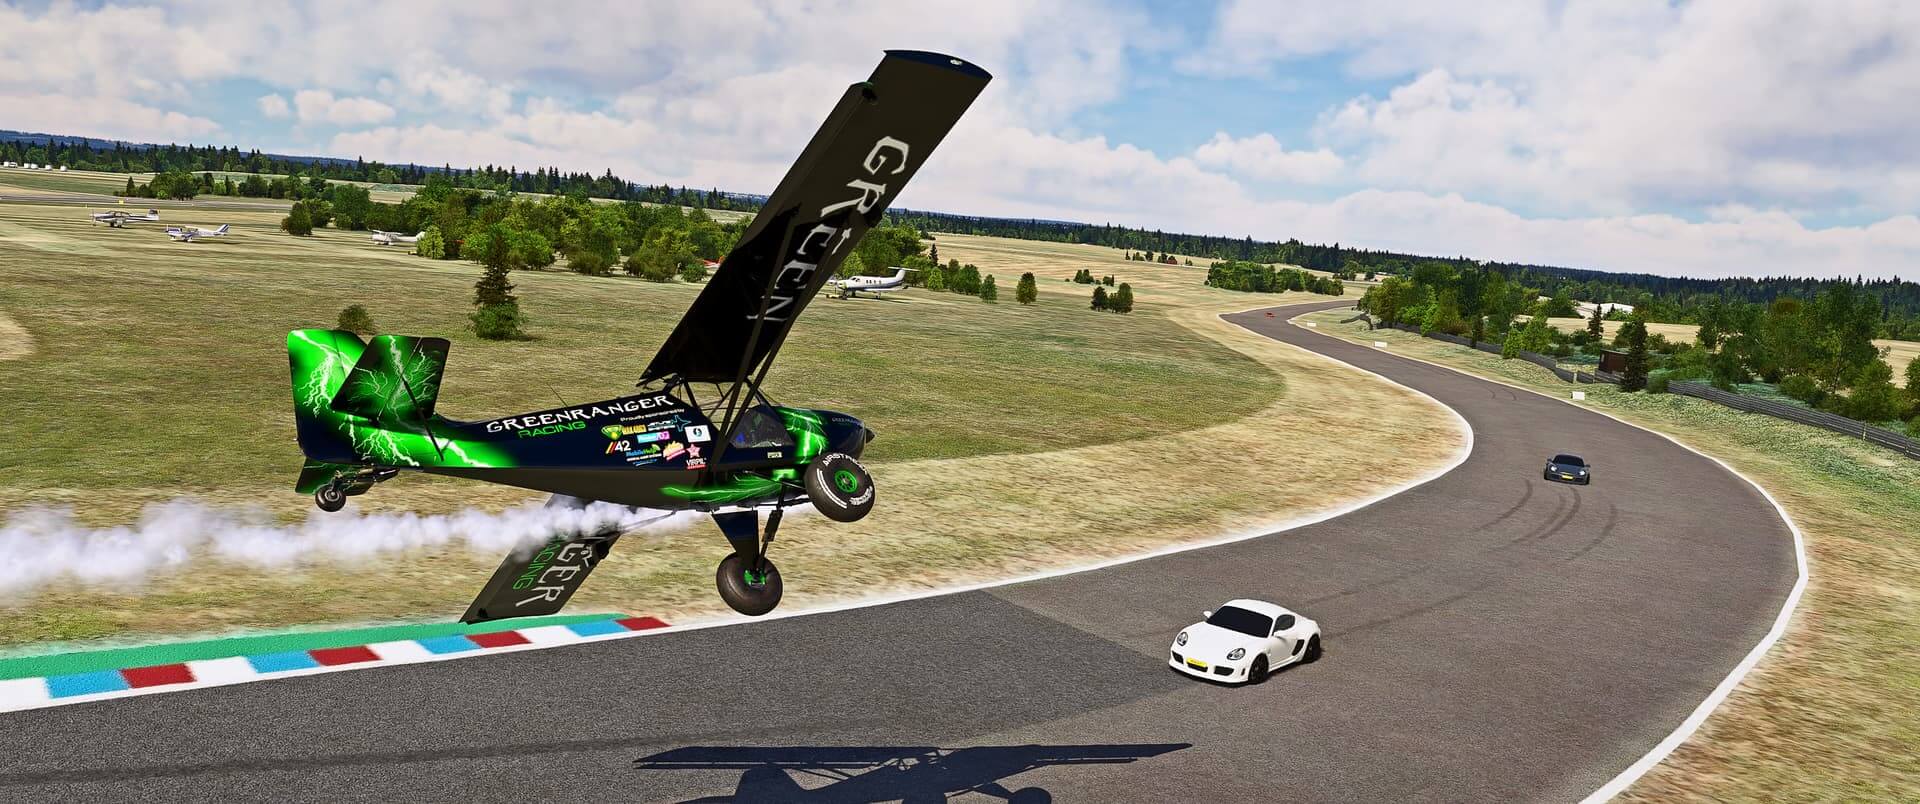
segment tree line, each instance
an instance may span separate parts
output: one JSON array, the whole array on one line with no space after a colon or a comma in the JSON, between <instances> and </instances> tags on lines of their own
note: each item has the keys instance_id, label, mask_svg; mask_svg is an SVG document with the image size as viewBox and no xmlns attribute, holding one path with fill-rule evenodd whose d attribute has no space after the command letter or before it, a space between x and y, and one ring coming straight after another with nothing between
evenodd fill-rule
<instances>
[{"instance_id":1,"label":"tree line","mask_svg":"<svg viewBox=\"0 0 1920 804\"><path fill-rule=\"evenodd\" d=\"M1702 380L1728 391L1753 382L1777 385L1780 392L1814 407L1868 422L1907 421L1909 430L1920 434L1920 357L1906 365L1907 389L1896 388L1885 350L1873 344L1882 324L1880 300L1854 282L1828 283L1807 300L1783 295L1765 304L1710 299L1700 305L1697 335L1690 341L1673 342L1648 330L1649 314L1637 308L1610 340L1606 338L1602 313L1594 307L1583 330L1565 334L1548 325L1548 318L1573 313L1565 287L1550 298L1541 298L1543 288L1514 282L1506 273L1481 266L1458 267L1448 262L1429 260L1402 276L1390 276L1365 293L1358 306L1388 324L1416 325L1423 333L1439 331L1478 342L1501 343L1503 356L1512 357L1523 351L1569 357L1577 350L1592 355L1609 346L1626 352L1625 389L1661 391L1670 380Z\"/></svg>"},{"instance_id":2,"label":"tree line","mask_svg":"<svg viewBox=\"0 0 1920 804\"><path fill-rule=\"evenodd\" d=\"M888 211L887 222L925 232L946 232L1108 246L1158 262L1170 253L1189 254L1213 260L1296 265L1349 278L1407 274L1425 263L1441 262L1463 271L1471 268L1500 273L1512 283L1534 287L1549 295L1565 294L1585 301L1626 303L1645 313L1649 321L1696 324L1710 303L1769 303L1780 296L1811 300L1834 284L1847 283L1864 293L1877 312L1875 330L1878 337L1920 340L1920 284L1897 279L1823 279L1787 276L1698 279L1503 262L1479 262L1462 256L1439 257L1320 244L1165 232L1161 230L1038 219L993 218L908 210ZM609 171L595 175L542 167L528 173L515 167L438 168L352 160L266 155L233 147L113 144L110 148L64 139L22 139L0 142L0 158L119 172L201 172L201 188L213 183L212 172L264 173L381 183L421 184L438 175L456 188L583 195L715 209L757 211L764 196L631 183Z\"/></svg>"},{"instance_id":3,"label":"tree line","mask_svg":"<svg viewBox=\"0 0 1920 804\"><path fill-rule=\"evenodd\" d=\"M1214 262L1209 266L1205 284L1213 287L1246 292L1274 293L1289 291L1302 291L1331 296L1344 296L1344 284L1337 278L1316 276L1303 270L1291 268L1282 268L1239 260Z\"/></svg>"}]
</instances>

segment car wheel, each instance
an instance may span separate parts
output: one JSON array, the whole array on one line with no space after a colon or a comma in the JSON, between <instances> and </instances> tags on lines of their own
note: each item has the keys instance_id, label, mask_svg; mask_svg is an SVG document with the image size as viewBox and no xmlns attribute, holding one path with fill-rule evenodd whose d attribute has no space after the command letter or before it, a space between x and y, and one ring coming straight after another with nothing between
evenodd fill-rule
<instances>
[{"instance_id":1,"label":"car wheel","mask_svg":"<svg viewBox=\"0 0 1920 804\"><path fill-rule=\"evenodd\" d=\"M1315 635L1310 637L1306 652L1302 660L1303 663L1310 663L1316 660L1320 657L1322 650L1319 636Z\"/></svg>"},{"instance_id":2,"label":"car wheel","mask_svg":"<svg viewBox=\"0 0 1920 804\"><path fill-rule=\"evenodd\" d=\"M871 509L874 503L874 490L871 476L853 457L842 453L830 453L821 456L808 465L804 473L803 482L809 498L817 510L834 521L851 522L863 518Z\"/></svg>"},{"instance_id":3,"label":"car wheel","mask_svg":"<svg viewBox=\"0 0 1920 804\"><path fill-rule=\"evenodd\" d=\"M768 613L776 607L782 596L782 583L778 569L770 560L762 559L763 573L750 574L748 559L737 553L731 553L721 562L716 573L716 585L723 600L737 612L750 616L758 616Z\"/></svg>"},{"instance_id":4,"label":"car wheel","mask_svg":"<svg viewBox=\"0 0 1920 804\"><path fill-rule=\"evenodd\" d=\"M1268 674L1268 662L1265 655L1256 656L1250 667L1246 684L1258 684L1265 680Z\"/></svg>"}]
</instances>

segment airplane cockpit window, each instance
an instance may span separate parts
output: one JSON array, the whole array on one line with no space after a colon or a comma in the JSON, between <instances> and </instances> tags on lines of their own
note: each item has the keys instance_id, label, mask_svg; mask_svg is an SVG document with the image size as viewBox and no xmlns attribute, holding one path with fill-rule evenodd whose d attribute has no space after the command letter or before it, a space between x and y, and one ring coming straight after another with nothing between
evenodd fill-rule
<instances>
[{"instance_id":1,"label":"airplane cockpit window","mask_svg":"<svg viewBox=\"0 0 1920 804\"><path fill-rule=\"evenodd\" d=\"M741 422L735 429L731 442L732 446L739 448L766 448L792 446L794 442L779 416L767 407L755 407L743 413Z\"/></svg>"}]
</instances>

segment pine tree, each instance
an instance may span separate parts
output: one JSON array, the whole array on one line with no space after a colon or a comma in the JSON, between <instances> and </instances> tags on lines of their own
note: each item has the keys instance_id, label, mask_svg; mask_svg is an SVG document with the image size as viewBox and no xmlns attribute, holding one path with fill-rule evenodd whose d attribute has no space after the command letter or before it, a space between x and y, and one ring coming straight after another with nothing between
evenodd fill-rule
<instances>
[{"instance_id":1,"label":"pine tree","mask_svg":"<svg viewBox=\"0 0 1920 804\"><path fill-rule=\"evenodd\" d=\"M935 264L939 264L937 242L930 245L928 258Z\"/></svg>"},{"instance_id":2,"label":"pine tree","mask_svg":"<svg viewBox=\"0 0 1920 804\"><path fill-rule=\"evenodd\" d=\"M1023 305L1032 305L1037 299L1037 283L1033 273L1029 272L1023 274L1016 288L1016 301ZM1916 358L1914 366L1909 368L1909 374L1914 373L1915 368L1920 368L1920 358ZM1916 391L1920 391L1920 383L1915 383L1910 387L1915 387Z\"/></svg>"},{"instance_id":3,"label":"pine tree","mask_svg":"<svg viewBox=\"0 0 1920 804\"><path fill-rule=\"evenodd\" d=\"M991 303L997 301L997 290L994 277L993 275L986 275L982 280L979 292L979 296L983 301Z\"/></svg>"},{"instance_id":4,"label":"pine tree","mask_svg":"<svg viewBox=\"0 0 1920 804\"><path fill-rule=\"evenodd\" d=\"M1647 384L1650 360L1647 345L1647 332L1643 317L1638 315L1622 329L1628 329L1628 349L1624 374L1621 383L1621 389L1628 392L1643 390Z\"/></svg>"},{"instance_id":5,"label":"pine tree","mask_svg":"<svg viewBox=\"0 0 1920 804\"><path fill-rule=\"evenodd\" d=\"M482 277L475 284L474 302L475 310L470 318L475 333L483 339L496 340L516 339L526 337L520 328L523 322L508 276L514 265L514 258L511 247L511 233L507 226L495 223L487 230L480 246L484 249L479 260L485 267Z\"/></svg>"},{"instance_id":6,"label":"pine tree","mask_svg":"<svg viewBox=\"0 0 1920 804\"><path fill-rule=\"evenodd\" d=\"M1108 301L1106 292L1104 286L1096 286L1093 292L1091 302L1091 308L1095 310L1102 310L1107 309Z\"/></svg>"},{"instance_id":7,"label":"pine tree","mask_svg":"<svg viewBox=\"0 0 1920 804\"><path fill-rule=\"evenodd\" d=\"M1133 308L1134 298L1130 285L1126 283L1121 283L1114 294L1108 300L1108 309L1120 313L1129 313Z\"/></svg>"},{"instance_id":8,"label":"pine tree","mask_svg":"<svg viewBox=\"0 0 1920 804\"><path fill-rule=\"evenodd\" d=\"M1602 316L1603 304L1596 303L1593 312L1586 325L1586 331L1590 341L1600 343L1604 336L1604 326Z\"/></svg>"}]
</instances>

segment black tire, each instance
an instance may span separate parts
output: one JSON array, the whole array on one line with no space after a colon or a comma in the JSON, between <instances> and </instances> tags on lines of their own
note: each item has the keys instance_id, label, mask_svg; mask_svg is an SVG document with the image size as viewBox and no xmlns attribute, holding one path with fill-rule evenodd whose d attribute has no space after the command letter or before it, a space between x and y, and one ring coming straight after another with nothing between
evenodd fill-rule
<instances>
[{"instance_id":1,"label":"black tire","mask_svg":"<svg viewBox=\"0 0 1920 804\"><path fill-rule=\"evenodd\" d=\"M872 479L866 470L851 456L836 452L819 456L805 469L803 481L808 496L815 508L830 519L840 522L854 522L866 516L873 506L875 497Z\"/></svg>"},{"instance_id":2,"label":"black tire","mask_svg":"<svg viewBox=\"0 0 1920 804\"><path fill-rule=\"evenodd\" d=\"M1268 661L1264 654L1256 657L1250 667L1246 684L1250 685L1262 683L1267 677L1269 673Z\"/></svg>"},{"instance_id":3,"label":"black tire","mask_svg":"<svg viewBox=\"0 0 1920 804\"><path fill-rule=\"evenodd\" d=\"M735 611L748 616L761 616L773 610L778 604L782 595L782 583L778 569L770 560L762 559L765 576L759 585L750 584L746 573L750 569L747 558L737 553L731 553L721 562L716 573L716 583L720 596Z\"/></svg>"},{"instance_id":4,"label":"black tire","mask_svg":"<svg viewBox=\"0 0 1920 804\"><path fill-rule=\"evenodd\" d=\"M1316 635L1310 638L1305 654L1302 659L1302 663L1310 663L1319 659L1322 653L1322 649L1319 636Z\"/></svg>"},{"instance_id":5,"label":"black tire","mask_svg":"<svg viewBox=\"0 0 1920 804\"><path fill-rule=\"evenodd\" d=\"M337 512L344 507L347 495L342 487L334 483L327 483L314 492L314 498L316 506L325 512Z\"/></svg>"}]
</instances>

